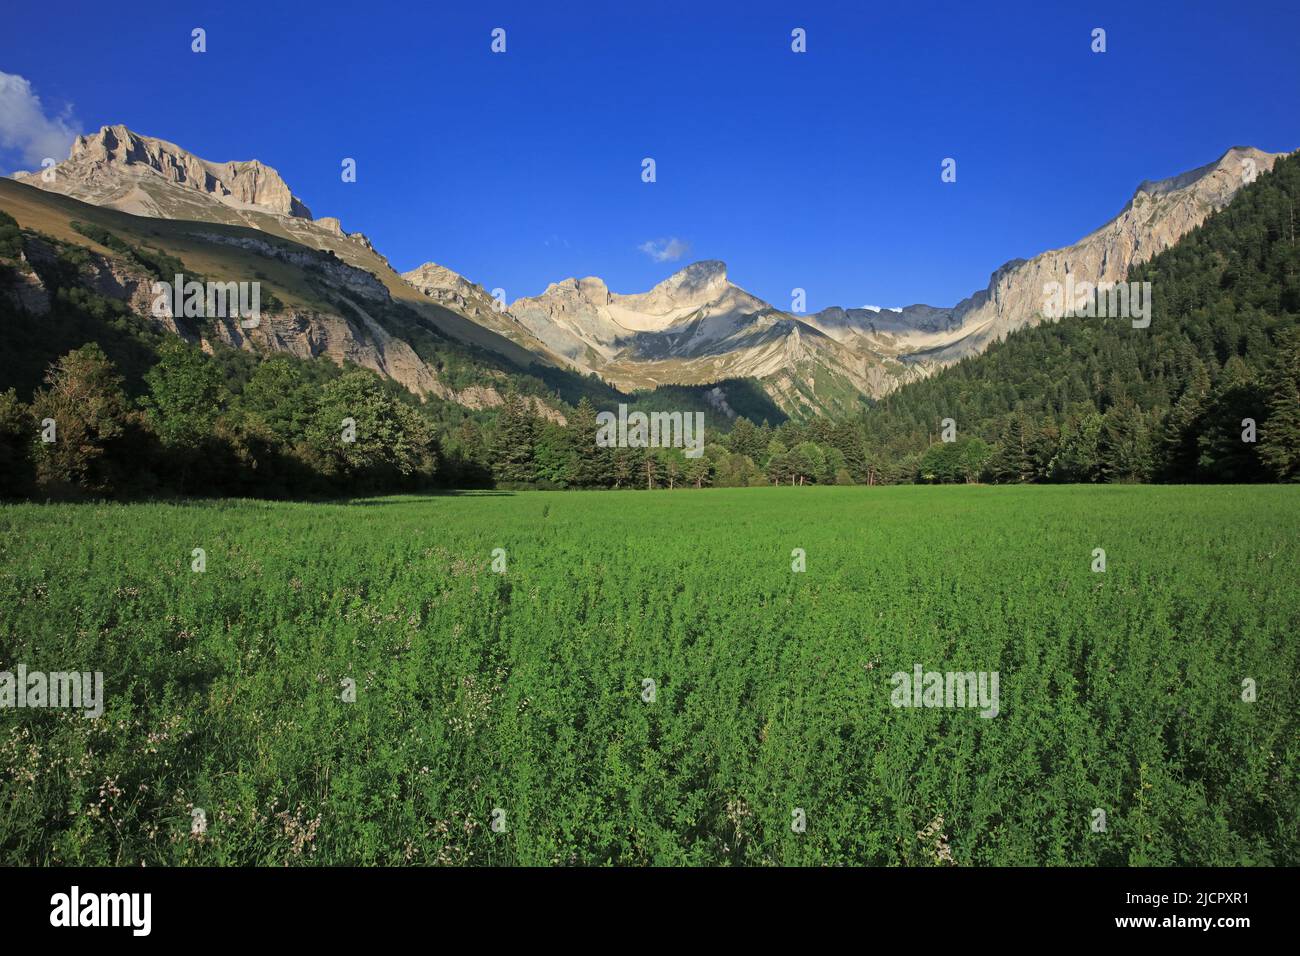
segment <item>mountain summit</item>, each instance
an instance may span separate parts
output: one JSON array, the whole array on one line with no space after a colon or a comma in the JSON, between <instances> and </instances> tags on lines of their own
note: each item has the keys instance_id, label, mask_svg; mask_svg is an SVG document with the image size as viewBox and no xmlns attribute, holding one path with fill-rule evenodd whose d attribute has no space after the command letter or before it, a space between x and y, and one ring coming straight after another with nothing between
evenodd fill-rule
<instances>
[{"instance_id":1,"label":"mountain summit","mask_svg":"<svg viewBox=\"0 0 1300 956\"><path fill-rule=\"evenodd\" d=\"M688 265L654 287L642 297L648 307L655 303L662 303L666 306L677 307L693 304L701 304L717 297L728 285L726 264L718 260L703 260Z\"/></svg>"},{"instance_id":2,"label":"mountain summit","mask_svg":"<svg viewBox=\"0 0 1300 956\"><path fill-rule=\"evenodd\" d=\"M44 171L14 174L15 181L99 206L150 218L244 226L292 240L318 250L332 250L351 265L374 272L376 259L384 271L389 266L361 232L346 233L336 217L313 218L309 207L295 195L277 171L257 160L211 162L163 139L139 134L120 124L102 127L98 132L77 137L66 160Z\"/></svg>"},{"instance_id":3,"label":"mountain summit","mask_svg":"<svg viewBox=\"0 0 1300 956\"><path fill-rule=\"evenodd\" d=\"M725 264L713 259L690 264L643 293L623 294L612 292L601 278L568 279L550 285L540 296L520 298L510 305L510 312L531 332L578 367L588 371L598 369L621 352L637 335L664 332L703 310L723 308L732 311L738 307L759 310L769 307L728 282ZM737 294L745 299L744 303L735 301Z\"/></svg>"},{"instance_id":4,"label":"mountain summit","mask_svg":"<svg viewBox=\"0 0 1300 956\"><path fill-rule=\"evenodd\" d=\"M67 160L53 167L54 181L46 183L40 172L18 175L18 180L126 212L158 218L189 218L181 215L192 202L186 192L202 194L236 210L255 210L281 216L312 219L311 211L291 190L276 170L257 161L208 162L169 142L135 133L123 125L103 126L97 133L79 136L74 142Z\"/></svg>"}]
</instances>

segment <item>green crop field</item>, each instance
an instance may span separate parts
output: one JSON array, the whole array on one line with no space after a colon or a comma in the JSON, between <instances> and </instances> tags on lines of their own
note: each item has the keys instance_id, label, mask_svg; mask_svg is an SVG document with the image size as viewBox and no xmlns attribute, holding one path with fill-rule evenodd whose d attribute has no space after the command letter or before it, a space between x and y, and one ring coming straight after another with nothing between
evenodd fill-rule
<instances>
[{"instance_id":1,"label":"green crop field","mask_svg":"<svg viewBox=\"0 0 1300 956\"><path fill-rule=\"evenodd\" d=\"M32 706L0 710L0 864L628 864L1119 865L1300 863L1300 639L1300 487L974 486L463 495L314 504L244 501L109 505L17 505L0 507L0 670L102 672L103 716ZM922 671L996 674L997 707L897 706L895 676Z\"/></svg>"}]
</instances>

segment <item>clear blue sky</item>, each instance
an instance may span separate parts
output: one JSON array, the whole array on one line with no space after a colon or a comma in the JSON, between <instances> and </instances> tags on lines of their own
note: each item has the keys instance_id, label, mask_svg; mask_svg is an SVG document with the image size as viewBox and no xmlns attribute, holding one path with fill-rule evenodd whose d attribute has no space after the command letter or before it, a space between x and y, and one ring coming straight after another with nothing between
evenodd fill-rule
<instances>
[{"instance_id":1,"label":"clear blue sky","mask_svg":"<svg viewBox=\"0 0 1300 956\"><path fill-rule=\"evenodd\" d=\"M400 271L435 260L515 299L568 276L601 275L617 291L641 291L693 259L722 258L735 282L785 308L793 286L806 288L809 311L832 305L951 304L983 285L1001 262L1072 242L1119 211L1138 183L1205 164L1236 143L1277 151L1300 148L1300 4L1296 0L1006 4L893 2L411 3L78 3L7 5L0 37L0 71L25 77L49 114L70 110L80 129L121 122L215 160L257 158L277 168L317 216L338 215L348 230L364 230ZM654 262L639 246L672 237L691 245L679 262ZM207 29L208 53L190 53L190 29ZM357 159L358 183L340 182L341 158ZM507 29L507 54L489 52L492 28ZM789 50L793 27L807 29L808 53ZM1107 53L1089 51L1093 27L1107 29ZM940 183L940 162L957 159L957 183ZM640 182L644 156L657 159L658 182ZM17 156L0 154L5 170L23 165Z\"/></svg>"}]
</instances>

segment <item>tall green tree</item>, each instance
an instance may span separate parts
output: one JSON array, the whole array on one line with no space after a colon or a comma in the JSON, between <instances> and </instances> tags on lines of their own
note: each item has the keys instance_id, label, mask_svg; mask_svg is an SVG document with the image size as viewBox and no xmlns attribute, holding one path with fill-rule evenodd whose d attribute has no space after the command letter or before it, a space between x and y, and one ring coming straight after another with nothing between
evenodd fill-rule
<instances>
[{"instance_id":1,"label":"tall green tree","mask_svg":"<svg viewBox=\"0 0 1300 956\"><path fill-rule=\"evenodd\" d=\"M1105 482L1141 482L1149 479L1152 466L1150 429L1146 418L1136 404L1129 400L1123 400L1110 408L1103 417L1098 439L1099 471Z\"/></svg>"},{"instance_id":2,"label":"tall green tree","mask_svg":"<svg viewBox=\"0 0 1300 956\"><path fill-rule=\"evenodd\" d=\"M1159 473L1163 481L1186 482L1195 480L1199 455L1198 436L1203 427L1203 417L1211 386L1210 379L1203 363L1197 359L1188 384L1166 417L1164 422Z\"/></svg>"},{"instance_id":3,"label":"tall green tree","mask_svg":"<svg viewBox=\"0 0 1300 956\"><path fill-rule=\"evenodd\" d=\"M1000 483L1027 482L1033 478L1035 471L1032 426L1024 412L1016 411L1007 418L991 468L993 477Z\"/></svg>"},{"instance_id":4,"label":"tall green tree","mask_svg":"<svg viewBox=\"0 0 1300 956\"><path fill-rule=\"evenodd\" d=\"M593 488L608 487L613 481L613 449L596 445L596 437L598 429L596 411L588 398L584 395L568 420L567 426L575 462L573 481L576 486L583 488Z\"/></svg>"},{"instance_id":5,"label":"tall green tree","mask_svg":"<svg viewBox=\"0 0 1300 956\"><path fill-rule=\"evenodd\" d=\"M611 462L611 474L613 487L617 489L636 486L638 461L633 449L623 447L613 448Z\"/></svg>"},{"instance_id":6,"label":"tall green tree","mask_svg":"<svg viewBox=\"0 0 1300 956\"><path fill-rule=\"evenodd\" d=\"M1099 482L1102 478L1098 448L1103 418L1089 403L1077 403L1072 406L1063 423L1057 456L1053 461L1051 477L1054 481L1077 483Z\"/></svg>"},{"instance_id":7,"label":"tall green tree","mask_svg":"<svg viewBox=\"0 0 1300 956\"><path fill-rule=\"evenodd\" d=\"M46 376L46 387L35 393L32 404L33 417L42 430L52 428L53 441L36 441L33 447L38 480L47 486L74 485L93 492L117 491L119 475L110 453L128 428L129 411L120 376L99 346L91 343L69 352L52 365Z\"/></svg>"},{"instance_id":8,"label":"tall green tree","mask_svg":"<svg viewBox=\"0 0 1300 956\"><path fill-rule=\"evenodd\" d=\"M768 444L766 451L767 462L764 470L769 481L774 484L782 484L788 481L792 482L792 470L788 450L780 441L773 439Z\"/></svg>"},{"instance_id":9,"label":"tall green tree","mask_svg":"<svg viewBox=\"0 0 1300 956\"><path fill-rule=\"evenodd\" d=\"M1300 329L1288 331L1282 339L1278 353L1266 379L1268 398L1269 416L1261 431L1259 456L1276 480L1292 482L1300 481Z\"/></svg>"},{"instance_id":10,"label":"tall green tree","mask_svg":"<svg viewBox=\"0 0 1300 956\"><path fill-rule=\"evenodd\" d=\"M533 471L536 481L567 488L573 481L578 462L577 453L568 430L556 422L538 421L534 427L533 451Z\"/></svg>"},{"instance_id":11,"label":"tall green tree","mask_svg":"<svg viewBox=\"0 0 1300 956\"><path fill-rule=\"evenodd\" d=\"M306 436L314 459L321 472L349 491L372 491L397 486L414 487L433 478L438 466L438 447L432 427L415 409L394 398L371 371L354 370L324 385Z\"/></svg>"},{"instance_id":12,"label":"tall green tree","mask_svg":"<svg viewBox=\"0 0 1300 956\"><path fill-rule=\"evenodd\" d=\"M318 366L287 355L272 355L259 362L243 389L238 401L241 406L261 418L287 449L303 440L314 413L314 407L324 382L334 377L334 366L330 363L328 372Z\"/></svg>"},{"instance_id":13,"label":"tall green tree","mask_svg":"<svg viewBox=\"0 0 1300 956\"><path fill-rule=\"evenodd\" d=\"M179 484L182 490L186 489L187 480L204 444L212 437L216 421L222 410L225 392L221 369L199 349L178 338L164 340L159 352L159 362L144 376L149 389L145 404L153 430L171 456L172 465L179 472Z\"/></svg>"},{"instance_id":14,"label":"tall green tree","mask_svg":"<svg viewBox=\"0 0 1300 956\"><path fill-rule=\"evenodd\" d=\"M31 449L36 433L36 423L29 408L19 401L15 390L11 389L0 393L0 497L21 497L30 493L34 485L35 472L31 456Z\"/></svg>"},{"instance_id":15,"label":"tall green tree","mask_svg":"<svg viewBox=\"0 0 1300 956\"><path fill-rule=\"evenodd\" d=\"M1205 404L1198 439L1198 473L1202 480L1217 482L1248 482L1265 480L1268 475L1258 454L1258 436L1269 414L1268 395L1257 379L1253 370L1238 356L1233 356L1225 365Z\"/></svg>"},{"instance_id":16,"label":"tall green tree","mask_svg":"<svg viewBox=\"0 0 1300 956\"><path fill-rule=\"evenodd\" d=\"M798 484L808 484L816 482L826 474L826 461L824 452L819 445L811 441L803 441L795 448L792 457L792 466L796 472L796 480Z\"/></svg>"},{"instance_id":17,"label":"tall green tree","mask_svg":"<svg viewBox=\"0 0 1300 956\"><path fill-rule=\"evenodd\" d=\"M968 436L957 441L958 451L957 471L960 478L964 483L974 483L979 481L986 469L993 455L993 448L980 437Z\"/></svg>"},{"instance_id":18,"label":"tall green tree","mask_svg":"<svg viewBox=\"0 0 1300 956\"><path fill-rule=\"evenodd\" d=\"M490 486L493 479L483 432L478 423L471 418L466 418L455 429L452 437L451 446L447 451L449 455L454 454L454 472L453 481L460 487L468 487L472 488Z\"/></svg>"},{"instance_id":19,"label":"tall green tree","mask_svg":"<svg viewBox=\"0 0 1300 956\"><path fill-rule=\"evenodd\" d=\"M734 422L729 438L728 447L732 452L749 457L753 461L759 461L765 450L765 441L757 428L747 418L741 417Z\"/></svg>"},{"instance_id":20,"label":"tall green tree","mask_svg":"<svg viewBox=\"0 0 1300 956\"><path fill-rule=\"evenodd\" d=\"M709 487L714 483L715 467L713 460L705 456L701 456L696 458L686 459L684 475L685 481L697 488Z\"/></svg>"},{"instance_id":21,"label":"tall green tree","mask_svg":"<svg viewBox=\"0 0 1300 956\"><path fill-rule=\"evenodd\" d=\"M537 476L534 445L539 427L530 402L511 389L505 397L496 421L491 453L493 470L498 481L517 483L535 482Z\"/></svg>"}]
</instances>

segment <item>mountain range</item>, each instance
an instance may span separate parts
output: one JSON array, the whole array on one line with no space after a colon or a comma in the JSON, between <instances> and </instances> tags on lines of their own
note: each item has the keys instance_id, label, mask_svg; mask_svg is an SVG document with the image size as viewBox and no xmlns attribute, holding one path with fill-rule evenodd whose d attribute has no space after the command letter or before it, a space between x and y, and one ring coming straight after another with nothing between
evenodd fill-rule
<instances>
[{"instance_id":1,"label":"mountain range","mask_svg":"<svg viewBox=\"0 0 1300 956\"><path fill-rule=\"evenodd\" d=\"M1009 261L994 271L987 286L949 308L918 304L895 310L832 307L810 314L779 309L730 282L722 261L689 264L645 293L615 293L598 277L568 278L506 304L464 276L431 261L400 276L362 232L346 232L337 218L317 218L274 169L255 160L217 163L199 158L177 145L114 125L76 139L67 160L48 169L0 181L0 206L26 227L90 248L101 258L91 281L99 292L128 301L145 316L153 277L86 232L85 222L174 257L190 272L223 281L260 279L279 305L253 330L220 318L197 328L171 318L167 329L202 344L211 337L235 348L286 351L304 357L323 354L370 368L414 391L478 409L500 404L509 374L522 373L547 381L594 375L623 392L669 385L708 386L725 380L752 379L789 415L848 415L872 399L983 350L1016 330L1042 322L1043 287L1071 275L1094 282L1123 280L1129 269L1175 244L1283 155L1234 146L1213 162L1174 177L1142 183L1116 216L1072 245ZM435 346L450 341L483 366L501 368L499 380L460 381ZM39 311L41 291L28 276L21 291L25 307ZM538 397L538 411L562 419L561 403Z\"/></svg>"}]
</instances>

